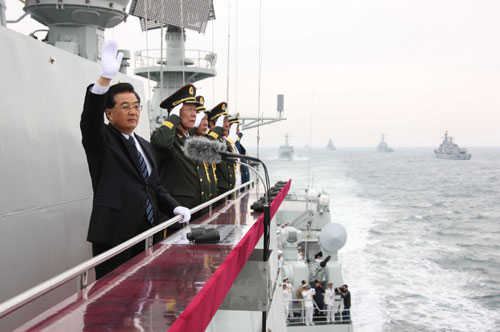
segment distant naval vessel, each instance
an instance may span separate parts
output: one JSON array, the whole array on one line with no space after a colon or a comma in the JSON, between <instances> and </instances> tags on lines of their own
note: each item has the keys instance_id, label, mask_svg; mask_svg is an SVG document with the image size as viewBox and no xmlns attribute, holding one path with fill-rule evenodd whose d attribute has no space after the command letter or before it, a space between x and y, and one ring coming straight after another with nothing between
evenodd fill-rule
<instances>
[{"instance_id":1,"label":"distant naval vessel","mask_svg":"<svg viewBox=\"0 0 500 332\"><path fill-rule=\"evenodd\" d=\"M294 159L293 158L294 151L294 147L289 145L289 136L287 133L285 136L285 144L280 146L279 149L279 159L290 160Z\"/></svg>"},{"instance_id":2,"label":"distant naval vessel","mask_svg":"<svg viewBox=\"0 0 500 332\"><path fill-rule=\"evenodd\" d=\"M436 157L441 159L462 160L471 160L471 154L467 152L467 148L460 148L457 144L453 142L453 137L448 136L447 130L445 133L443 141L438 148L437 147L434 151Z\"/></svg>"},{"instance_id":3,"label":"distant naval vessel","mask_svg":"<svg viewBox=\"0 0 500 332\"><path fill-rule=\"evenodd\" d=\"M377 145L376 150L378 152L387 153L395 151L386 144L385 140L385 136L383 133L381 137L381 142Z\"/></svg>"},{"instance_id":4,"label":"distant naval vessel","mask_svg":"<svg viewBox=\"0 0 500 332\"><path fill-rule=\"evenodd\" d=\"M335 146L333 144L331 139L330 138L327 145L327 149L330 150L336 150Z\"/></svg>"}]
</instances>

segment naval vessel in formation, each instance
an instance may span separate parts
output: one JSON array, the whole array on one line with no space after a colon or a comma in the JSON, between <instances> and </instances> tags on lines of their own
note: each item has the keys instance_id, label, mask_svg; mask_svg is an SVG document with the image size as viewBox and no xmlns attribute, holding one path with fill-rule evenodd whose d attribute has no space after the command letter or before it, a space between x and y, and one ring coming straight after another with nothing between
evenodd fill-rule
<instances>
[{"instance_id":1,"label":"naval vessel in formation","mask_svg":"<svg viewBox=\"0 0 500 332\"><path fill-rule=\"evenodd\" d=\"M460 148L457 144L453 142L453 137L449 136L446 130L442 142L439 147L434 150L435 157L442 159L461 160L471 160L471 154L467 152L467 148Z\"/></svg>"},{"instance_id":2,"label":"naval vessel in formation","mask_svg":"<svg viewBox=\"0 0 500 332\"><path fill-rule=\"evenodd\" d=\"M352 331L352 322L342 319L306 327L300 311L296 311L287 326L283 298L279 292L283 276L287 276L296 287L302 278L311 282L314 278L340 286L343 282L336 252L345 241L344 231L329 220L327 199L321 196L316 200L310 191L308 200L290 196L285 199L290 183L283 187L271 204L270 226L263 224L264 215L250 211L250 203L262 194L263 189L251 182L192 209L192 213L209 208L209 212L185 228L153 246L151 236L178 221L176 216L93 259L90 245L85 240L92 204L92 188L78 125L86 89L100 74L100 51L104 38L104 30L122 23L130 14L139 17L144 30L166 25L166 50L158 52L140 51L135 54L135 74L157 82L151 102L147 100L143 81L127 73L131 53L126 52L117 80L132 83L147 106L136 132L146 138L164 116L158 106L158 98L169 94L185 84L215 75L215 53L199 51L192 56L186 56L184 27L203 32L207 21L215 18L212 0L187 1L175 0L156 0L133 1L128 12L129 0L75 0L67 3L59 0L25 0L24 9L32 18L48 27L46 37L38 39L20 34L6 27L18 21L6 21L5 0L0 0L0 59L2 102L0 156L3 161L1 174L0 232L0 330L73 331L119 330L124 331L199 331L287 331ZM141 241L145 243L147 250L95 283L93 267ZM222 241L212 245L198 245L187 240L187 234L197 228L218 229ZM276 229L277 219L290 225L278 238L276 232L267 232L270 254L264 259L266 228ZM319 266L309 257L319 248L332 259ZM285 252L281 270L278 263L278 241ZM303 248L305 260L296 258L297 246ZM341 301L337 297L338 311L343 310ZM158 20L149 19L155 15L159 16Z\"/></svg>"},{"instance_id":3,"label":"naval vessel in formation","mask_svg":"<svg viewBox=\"0 0 500 332\"><path fill-rule=\"evenodd\" d=\"M376 150L378 152L385 153L389 153L394 151L393 149L389 147L385 141L385 136L383 133L381 137L381 142L377 145Z\"/></svg>"},{"instance_id":4,"label":"naval vessel in formation","mask_svg":"<svg viewBox=\"0 0 500 332\"><path fill-rule=\"evenodd\" d=\"M335 146L334 146L332 141L330 138L327 145L327 149L332 151L336 150Z\"/></svg>"},{"instance_id":5,"label":"naval vessel in formation","mask_svg":"<svg viewBox=\"0 0 500 332\"><path fill-rule=\"evenodd\" d=\"M279 159L288 160L292 160L294 155L294 147L289 145L289 136L288 132L285 136L285 144L280 146L279 149Z\"/></svg>"}]
</instances>

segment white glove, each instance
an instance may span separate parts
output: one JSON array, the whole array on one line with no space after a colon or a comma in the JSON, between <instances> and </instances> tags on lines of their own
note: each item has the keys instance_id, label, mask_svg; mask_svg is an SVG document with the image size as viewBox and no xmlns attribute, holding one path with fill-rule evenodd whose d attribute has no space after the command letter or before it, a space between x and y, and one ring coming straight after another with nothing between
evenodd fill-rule
<instances>
[{"instance_id":1,"label":"white glove","mask_svg":"<svg viewBox=\"0 0 500 332\"><path fill-rule=\"evenodd\" d=\"M243 132L241 126L242 125L238 125L239 129L239 135L240 133L242 137L243 136Z\"/></svg>"},{"instance_id":2,"label":"white glove","mask_svg":"<svg viewBox=\"0 0 500 332\"><path fill-rule=\"evenodd\" d=\"M221 127L222 129L224 122L225 116L223 115L222 115L218 117L215 124L216 127Z\"/></svg>"},{"instance_id":3,"label":"white glove","mask_svg":"<svg viewBox=\"0 0 500 332\"><path fill-rule=\"evenodd\" d=\"M237 128L238 124L234 123L230 126L229 133L230 136L232 134L237 135Z\"/></svg>"},{"instance_id":4,"label":"white glove","mask_svg":"<svg viewBox=\"0 0 500 332\"><path fill-rule=\"evenodd\" d=\"M228 138L234 142L236 142L238 138L238 136L236 132L237 130L237 125L238 124L234 123L230 126Z\"/></svg>"},{"instance_id":5,"label":"white glove","mask_svg":"<svg viewBox=\"0 0 500 332\"><path fill-rule=\"evenodd\" d=\"M179 104L172 109L169 115L175 115L180 116L180 110L182 109L183 105L183 103L181 103Z\"/></svg>"},{"instance_id":6,"label":"white glove","mask_svg":"<svg viewBox=\"0 0 500 332\"><path fill-rule=\"evenodd\" d=\"M177 215L182 215L183 217L183 219L179 222L181 223L185 223L189 221L191 217L191 214L189 209L185 207L181 206L177 206L173 211L174 214Z\"/></svg>"},{"instance_id":7,"label":"white glove","mask_svg":"<svg viewBox=\"0 0 500 332\"><path fill-rule=\"evenodd\" d=\"M120 69L121 64L123 56L123 52L119 52L117 55L118 43L112 40L110 41L105 41L102 47L101 56L101 77L112 79Z\"/></svg>"},{"instance_id":8,"label":"white glove","mask_svg":"<svg viewBox=\"0 0 500 332\"><path fill-rule=\"evenodd\" d=\"M198 128L201 123L201 122L205 116L205 112L200 112L198 113L197 113L194 127L197 128Z\"/></svg>"}]
</instances>

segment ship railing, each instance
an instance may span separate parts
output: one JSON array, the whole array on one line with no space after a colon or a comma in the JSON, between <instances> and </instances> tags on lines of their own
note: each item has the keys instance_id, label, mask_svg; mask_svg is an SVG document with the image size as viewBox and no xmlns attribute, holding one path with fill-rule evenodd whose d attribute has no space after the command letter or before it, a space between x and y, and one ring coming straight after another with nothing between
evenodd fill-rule
<instances>
[{"instance_id":1,"label":"ship railing","mask_svg":"<svg viewBox=\"0 0 500 332\"><path fill-rule=\"evenodd\" d=\"M342 303L341 297L336 297L333 312L333 321L327 321L327 309L320 309L316 302L313 300L314 309L313 318L313 323L316 325L352 324L350 309L344 309ZM295 299L290 301L289 302L289 314L287 318L287 326L302 326L306 325L305 316L305 299Z\"/></svg>"},{"instance_id":2,"label":"ship railing","mask_svg":"<svg viewBox=\"0 0 500 332\"><path fill-rule=\"evenodd\" d=\"M135 52L134 63L136 69L144 68L174 66L189 66L213 70L217 61L217 57L216 53L202 50L196 50L190 49L184 50L185 53L184 57L178 57L183 59L184 64L180 61L169 61L167 54L168 50L154 49L150 49L148 50L140 50ZM182 52L183 50L179 48L178 52Z\"/></svg>"},{"instance_id":3,"label":"ship railing","mask_svg":"<svg viewBox=\"0 0 500 332\"><path fill-rule=\"evenodd\" d=\"M84 262L28 290L0 304L0 318L2 318L42 296L63 285L72 280L77 279L77 290L81 292L88 284L89 271L98 265L106 261L139 243L145 241L146 253L153 246L153 237L155 234L163 231L168 227L180 221L183 216L175 216L120 244L107 251ZM252 187L256 187L254 179L212 199L189 210L192 215L197 212L208 208L208 214L212 215L213 204L230 199L234 199L239 192L250 190Z\"/></svg>"}]
</instances>

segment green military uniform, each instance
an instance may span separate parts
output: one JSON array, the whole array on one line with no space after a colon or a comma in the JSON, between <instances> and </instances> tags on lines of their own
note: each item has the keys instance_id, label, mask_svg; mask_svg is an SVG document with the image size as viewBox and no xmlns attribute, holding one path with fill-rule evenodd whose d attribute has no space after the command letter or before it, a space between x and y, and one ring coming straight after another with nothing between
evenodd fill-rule
<instances>
[{"instance_id":1,"label":"green military uniform","mask_svg":"<svg viewBox=\"0 0 500 332\"><path fill-rule=\"evenodd\" d=\"M217 191L218 195L222 194L234 188L235 184L235 162L222 161L216 165ZM216 106L210 111L209 120L212 121L216 121L219 116L227 116L228 113L226 111L227 107L227 103L223 102ZM223 133L224 129L221 127L216 127L211 131L209 132L208 137L210 139L223 141ZM232 152L232 149L229 143L230 142L226 142L228 152Z\"/></svg>"},{"instance_id":2,"label":"green military uniform","mask_svg":"<svg viewBox=\"0 0 500 332\"><path fill-rule=\"evenodd\" d=\"M209 199L210 193L207 178L208 171L203 164L191 160L186 157L183 152L184 143L188 138L177 128L181 122L181 118L176 115L170 115L164 122L162 126L154 131L151 137L151 141L156 157L160 173L160 182L182 206L192 208ZM183 87L162 102L161 107L171 109L175 106L181 103L194 104L199 105L195 98L195 87L189 84Z\"/></svg>"},{"instance_id":3,"label":"green military uniform","mask_svg":"<svg viewBox=\"0 0 500 332\"><path fill-rule=\"evenodd\" d=\"M206 182L208 193L209 191L208 199L214 199L217 195L217 187L216 168L216 164L212 163L203 162L201 163L206 171ZM196 99L200 104L196 109L197 113L200 112L205 112L210 117L210 112L205 108L204 104L204 100L203 96L197 96ZM196 132L197 128L194 128L194 132ZM208 137L205 134L204 137Z\"/></svg>"}]
</instances>

